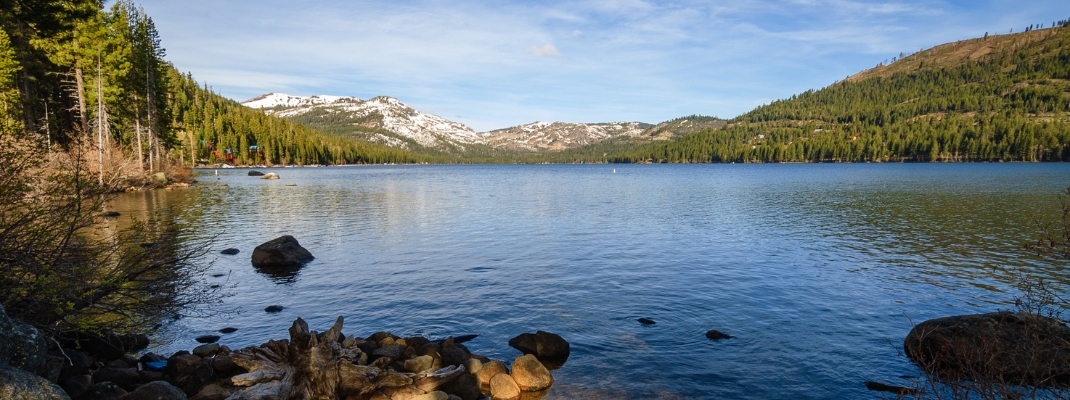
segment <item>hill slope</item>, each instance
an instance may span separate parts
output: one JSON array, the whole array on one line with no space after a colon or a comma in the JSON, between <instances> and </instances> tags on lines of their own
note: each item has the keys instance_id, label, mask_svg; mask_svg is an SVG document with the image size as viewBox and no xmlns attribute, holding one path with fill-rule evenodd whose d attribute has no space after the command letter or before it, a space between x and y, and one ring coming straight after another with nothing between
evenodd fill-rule
<instances>
[{"instance_id":1,"label":"hill slope","mask_svg":"<svg viewBox=\"0 0 1070 400\"><path fill-rule=\"evenodd\" d=\"M889 65L872 69L817 91L810 91L763 106L730 121L724 129L704 131L636 150L625 150L605 155L606 160L620 162L704 162L955 161L1070 161L1070 28L1053 28L1017 34L976 39L939 46L910 56ZM582 157L571 161L593 161Z\"/></svg>"}]
</instances>

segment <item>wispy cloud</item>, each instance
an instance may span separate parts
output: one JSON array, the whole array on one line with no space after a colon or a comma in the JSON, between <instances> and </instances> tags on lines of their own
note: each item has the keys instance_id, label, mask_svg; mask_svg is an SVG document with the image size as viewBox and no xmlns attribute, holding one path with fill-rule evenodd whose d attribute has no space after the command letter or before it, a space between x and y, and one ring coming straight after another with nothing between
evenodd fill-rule
<instances>
[{"instance_id":1,"label":"wispy cloud","mask_svg":"<svg viewBox=\"0 0 1070 400\"><path fill-rule=\"evenodd\" d=\"M171 61L231 98L244 99L275 90L301 94L334 94L364 97L389 94L421 109L468 117L464 122L482 131L538 120L593 121L635 120L656 122L694 113L733 117L768 99L786 97L803 90L822 87L894 55L943 43L1048 20L1050 14L1070 15L1062 0L1038 0L1025 3L1007 0L903 0L888 2L853 0L768 0L730 1L682 0L598 0L488 3L465 0L446 3L433 0L291 2L277 0L220 2L205 0L140 0L159 28Z\"/></svg>"},{"instance_id":2,"label":"wispy cloud","mask_svg":"<svg viewBox=\"0 0 1070 400\"><path fill-rule=\"evenodd\" d=\"M543 45L533 45L528 48L528 53L535 56L559 56L561 55L553 44L547 44Z\"/></svg>"}]
</instances>

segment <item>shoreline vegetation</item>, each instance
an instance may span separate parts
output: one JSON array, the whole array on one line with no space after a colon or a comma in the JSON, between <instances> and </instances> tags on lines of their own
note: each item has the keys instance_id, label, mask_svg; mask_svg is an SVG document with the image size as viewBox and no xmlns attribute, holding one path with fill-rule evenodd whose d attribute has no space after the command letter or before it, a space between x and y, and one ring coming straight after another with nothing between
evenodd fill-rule
<instances>
[{"instance_id":1,"label":"shoreline vegetation","mask_svg":"<svg viewBox=\"0 0 1070 400\"><path fill-rule=\"evenodd\" d=\"M221 368L230 373L238 369L215 364L223 347L198 348L213 361L177 354L166 360L134 360L128 355L147 346L143 334L175 317L219 314L223 289L206 284L203 258L212 241L184 239L168 221L151 218L101 238L86 233L101 222L103 207L116 191L193 183L192 166L217 164L277 166L490 163L981 162L1070 161L1070 22L1063 20L1049 28L959 42L900 57L856 77L768 104L731 120L723 128L706 130L659 143L613 140L571 150L533 154L476 152L469 157L419 153L330 134L244 107L219 95L169 64L152 19L131 1L119 0L107 9L98 0L40 0L10 3L0 10L0 271L1 334L14 334L1 342L0 390L29 389L44 398L67 398L66 390L118 398L124 382L184 399L181 375L203 382ZM229 360L251 371L245 380L277 395L352 392L380 400L383 387L423 390L406 398L445 399L415 384L422 378L438 387L451 379L472 379L471 355L455 338L435 342L383 334L362 339L341 335L341 321L323 333L311 332L301 319L295 321L289 340L272 341ZM923 367L932 389L916 395L946 398L1065 395L1061 387L1050 389L1003 375L969 376L979 387L943 378ZM1070 260L1070 213L1064 196L1062 225L1039 225L1043 237L1030 249L1056 263ZM1026 280L1025 312L1065 323L1058 312L1067 306L1056 289ZM526 388L502 364L486 383L504 388L500 398L517 399ZM133 366L162 361L173 370L188 365L187 374L169 375L176 385L138 384L162 379L167 372L139 370ZM302 379L326 364L338 374L353 374L346 382ZM412 371L407 362L429 355L437 350L442 369ZM107 364L70 350L72 346L106 353ZM543 380L540 365L517 359L512 366L527 365ZM493 360L477 369L490 370Z\"/></svg>"}]
</instances>

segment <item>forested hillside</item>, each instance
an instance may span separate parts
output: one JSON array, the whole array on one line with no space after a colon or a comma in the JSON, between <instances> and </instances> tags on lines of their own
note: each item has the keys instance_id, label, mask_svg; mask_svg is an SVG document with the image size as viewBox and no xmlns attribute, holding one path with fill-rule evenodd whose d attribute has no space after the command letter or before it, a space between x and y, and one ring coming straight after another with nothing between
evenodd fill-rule
<instances>
[{"instance_id":1,"label":"forested hillside","mask_svg":"<svg viewBox=\"0 0 1070 400\"><path fill-rule=\"evenodd\" d=\"M181 145L176 151L181 160L195 159L202 163L226 162L240 165L263 164L331 164L410 163L415 161L414 155L406 151L347 137L322 133L306 126L242 106L238 102L219 96L206 87L200 87L190 75L183 75L171 67L169 82L171 124Z\"/></svg>"},{"instance_id":2,"label":"forested hillside","mask_svg":"<svg viewBox=\"0 0 1070 400\"><path fill-rule=\"evenodd\" d=\"M809 91L763 106L730 121L726 128L701 132L667 142L619 152L576 153L575 162L764 162L963 161L1065 161L1070 159L1070 29L1061 27L963 41L920 52L816 91Z\"/></svg>"},{"instance_id":3,"label":"forested hillside","mask_svg":"<svg viewBox=\"0 0 1070 400\"><path fill-rule=\"evenodd\" d=\"M251 110L198 85L190 75L182 75L165 58L165 51L151 18L130 0L119 0L106 9L100 0L0 1L0 98L0 128L5 135L16 135L62 152L81 145L83 153L95 153L93 164L100 164L101 183L107 172L129 182L177 163L296 164L393 163L416 161L409 152L326 134Z\"/></svg>"}]
</instances>

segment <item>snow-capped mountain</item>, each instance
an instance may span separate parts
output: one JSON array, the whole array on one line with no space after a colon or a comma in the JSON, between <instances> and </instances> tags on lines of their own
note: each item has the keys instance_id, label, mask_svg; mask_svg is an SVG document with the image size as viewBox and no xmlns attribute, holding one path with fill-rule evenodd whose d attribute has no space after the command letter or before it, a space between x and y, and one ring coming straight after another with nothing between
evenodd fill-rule
<instances>
[{"instance_id":1,"label":"snow-capped mountain","mask_svg":"<svg viewBox=\"0 0 1070 400\"><path fill-rule=\"evenodd\" d=\"M468 126L437 116L420 112L394 98L382 96L366 100L345 96L295 96L279 93L270 93L241 103L250 108L262 109L268 114L297 121L315 127L329 127L336 131L341 127L353 127L354 132L345 132L373 141L397 147L407 148L410 140L422 146L435 148L449 146L483 143L478 134Z\"/></svg>"},{"instance_id":2,"label":"snow-capped mountain","mask_svg":"<svg viewBox=\"0 0 1070 400\"><path fill-rule=\"evenodd\" d=\"M640 136L652 125L636 122L596 123L574 123L537 121L532 123L478 134L489 145L496 147L517 150L537 151L546 150L562 150L596 143L612 137L626 136L633 137Z\"/></svg>"},{"instance_id":3,"label":"snow-capped mountain","mask_svg":"<svg viewBox=\"0 0 1070 400\"><path fill-rule=\"evenodd\" d=\"M656 126L638 122L594 123L538 122L487 132L478 133L466 125L437 116L420 112L394 98L383 96L365 100L347 96L294 96L281 93L269 93L241 103L248 107L262 110L266 113L298 122L327 132L360 138L400 148L412 149L423 147L451 153L464 152L472 145L485 145L496 148L520 151L549 151L569 149L596 143L612 138L624 136L644 140L661 140L692 131L723 126L723 121L708 117L701 121L679 119L660 124ZM715 121L719 126L710 126L711 121Z\"/></svg>"}]
</instances>

